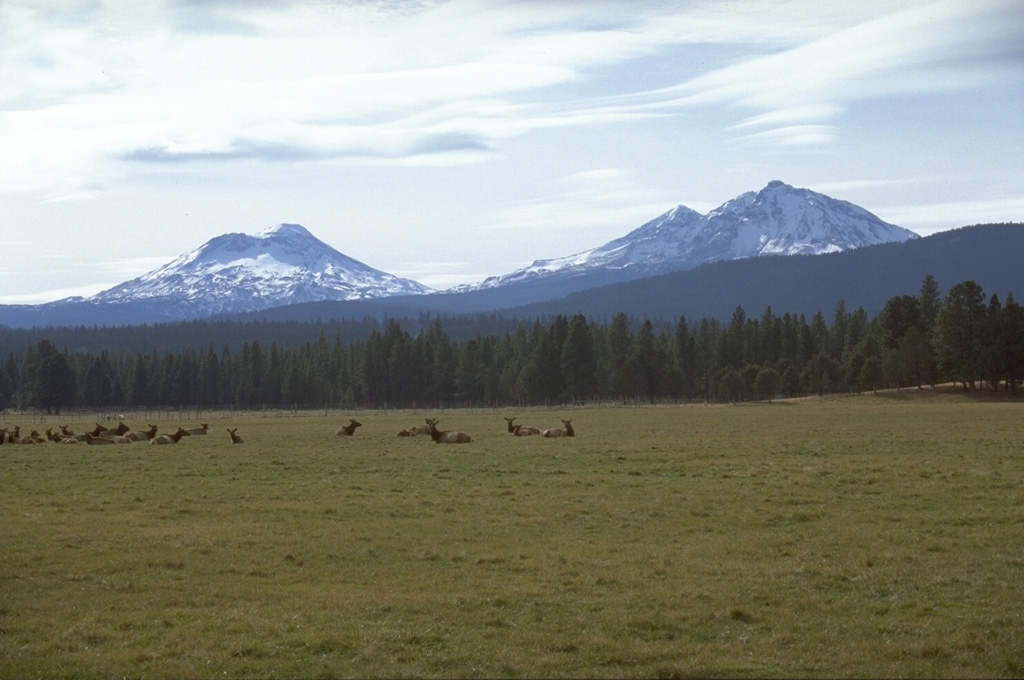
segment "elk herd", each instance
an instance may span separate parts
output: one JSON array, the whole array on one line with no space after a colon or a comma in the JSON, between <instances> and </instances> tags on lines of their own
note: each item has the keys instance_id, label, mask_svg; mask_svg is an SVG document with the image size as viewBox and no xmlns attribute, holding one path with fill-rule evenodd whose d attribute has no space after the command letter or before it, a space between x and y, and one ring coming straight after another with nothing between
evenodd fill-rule
<instances>
[{"instance_id":1,"label":"elk herd","mask_svg":"<svg viewBox=\"0 0 1024 680\"><path fill-rule=\"evenodd\" d=\"M429 434L435 443L466 443L474 441L472 436L463 432L448 430L439 430L438 425L439 420L432 418L426 418L424 426L417 426L401 430L397 433L397 437L406 437ZM563 427L543 429L515 423L516 418L503 417L507 424L507 433L518 437L535 435L547 438L574 437L575 433L570 420L562 420Z\"/></svg>"},{"instance_id":2,"label":"elk herd","mask_svg":"<svg viewBox=\"0 0 1024 680\"><path fill-rule=\"evenodd\" d=\"M99 424L88 432L77 433L64 425L59 426L59 433L48 427L44 436L33 430L27 435L22 435L20 425L9 428L0 428L0 444L37 444L51 442L62 444L114 445L141 442L153 445L167 445L176 444L184 437L208 435L209 425L205 422L199 427L187 428L179 427L172 433L157 433L158 426L150 424L145 430L132 430L121 420L116 427L109 428ZM475 440L470 434L456 430L443 430L438 427L439 419L426 417L425 424L400 430L397 437L410 437L428 434L435 443L469 443ZM563 426L544 429L515 423L516 418L506 418L507 432L515 437L536 436L548 438L575 437L571 419L561 421ZM351 418L349 423L337 429L336 436L353 437L357 428L363 424ZM237 428L226 428L232 444L240 444L245 441L237 432Z\"/></svg>"},{"instance_id":3,"label":"elk herd","mask_svg":"<svg viewBox=\"0 0 1024 680\"><path fill-rule=\"evenodd\" d=\"M157 433L158 426L150 424L146 430L132 430L121 420L116 427L106 427L98 423L91 431L77 433L65 425L59 426L59 432L55 432L53 428L47 428L45 435L41 435L34 429L27 435L22 435L20 425L9 428L0 428L0 444L39 444L49 442L61 444L75 444L83 442L89 445L106 445L129 444L140 442L156 445L177 444L183 437L208 435L209 425L205 423L198 427L188 429L179 427L172 433ZM232 443L244 443L242 437L237 434L237 428L227 428Z\"/></svg>"}]
</instances>

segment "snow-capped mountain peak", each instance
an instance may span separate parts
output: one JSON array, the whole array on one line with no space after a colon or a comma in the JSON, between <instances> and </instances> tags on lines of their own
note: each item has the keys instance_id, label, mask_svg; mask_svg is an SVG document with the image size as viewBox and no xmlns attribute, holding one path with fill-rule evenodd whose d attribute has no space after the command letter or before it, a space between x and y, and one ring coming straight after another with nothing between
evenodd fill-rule
<instances>
[{"instance_id":1,"label":"snow-capped mountain peak","mask_svg":"<svg viewBox=\"0 0 1024 680\"><path fill-rule=\"evenodd\" d=\"M583 274L600 272L604 282L628 280L691 268L715 261L774 255L820 254L918 238L913 232L885 222L863 208L807 189L796 188L774 179L761 190L743 193L704 215L680 205L623 236L596 248L562 258L535 261L532 265L504 276L492 277L477 285L460 287L459 291L496 287L548 278L578 278Z\"/></svg>"},{"instance_id":2,"label":"snow-capped mountain peak","mask_svg":"<svg viewBox=\"0 0 1024 680\"><path fill-rule=\"evenodd\" d=\"M149 273L100 293L89 300L96 302L123 303L150 300L179 309L181 317L260 310L281 305L324 300L351 300L431 292L426 286L372 268L337 251L297 224L279 224L251 235L231 233L215 237L202 246Z\"/></svg>"}]
</instances>

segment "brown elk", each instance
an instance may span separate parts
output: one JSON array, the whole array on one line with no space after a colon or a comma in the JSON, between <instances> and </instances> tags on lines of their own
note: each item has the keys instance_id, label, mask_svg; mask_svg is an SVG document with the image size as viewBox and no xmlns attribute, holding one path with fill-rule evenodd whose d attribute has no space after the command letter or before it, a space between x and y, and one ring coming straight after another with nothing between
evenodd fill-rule
<instances>
[{"instance_id":1,"label":"brown elk","mask_svg":"<svg viewBox=\"0 0 1024 680\"><path fill-rule=\"evenodd\" d=\"M437 429L437 420L428 419L427 423L430 430L430 435L435 443L466 443L474 441L473 437L467 433L455 431L441 430Z\"/></svg>"},{"instance_id":2,"label":"brown elk","mask_svg":"<svg viewBox=\"0 0 1024 680\"><path fill-rule=\"evenodd\" d=\"M363 425L354 419L350 419L350 423L347 425L341 427L337 430L336 435L346 436L350 436L354 435L355 429Z\"/></svg>"},{"instance_id":3,"label":"brown elk","mask_svg":"<svg viewBox=\"0 0 1024 680\"><path fill-rule=\"evenodd\" d=\"M522 425L515 425L514 422L515 418L509 418L505 418L508 424L508 432L516 436L527 436L541 433L540 429L535 427Z\"/></svg>"},{"instance_id":4,"label":"brown elk","mask_svg":"<svg viewBox=\"0 0 1024 680\"><path fill-rule=\"evenodd\" d=\"M36 444L45 443L46 439L35 430L32 430L30 434L19 438L16 443L27 444Z\"/></svg>"},{"instance_id":5,"label":"brown elk","mask_svg":"<svg viewBox=\"0 0 1024 680\"><path fill-rule=\"evenodd\" d=\"M191 428L187 430L190 436L199 435L206 435L208 432L209 425L205 423L198 428Z\"/></svg>"},{"instance_id":6,"label":"brown elk","mask_svg":"<svg viewBox=\"0 0 1024 680\"><path fill-rule=\"evenodd\" d=\"M8 432L7 428L4 428L0 429L0 444L1 444L5 443L7 436Z\"/></svg>"},{"instance_id":7,"label":"brown elk","mask_svg":"<svg viewBox=\"0 0 1024 680\"><path fill-rule=\"evenodd\" d=\"M239 444L244 443L244 439L239 435L237 433L237 428L226 428L231 438L231 442L234 444Z\"/></svg>"},{"instance_id":8,"label":"brown elk","mask_svg":"<svg viewBox=\"0 0 1024 680\"><path fill-rule=\"evenodd\" d=\"M156 436L157 426L150 424L148 430L142 431L129 431L124 436L133 441L147 441Z\"/></svg>"},{"instance_id":9,"label":"brown elk","mask_svg":"<svg viewBox=\"0 0 1024 680\"><path fill-rule=\"evenodd\" d=\"M401 430L398 432L397 436L404 437L430 434L430 424L432 421L435 425L438 421L435 419L426 419L427 424L420 426L414 426L410 428Z\"/></svg>"},{"instance_id":10,"label":"brown elk","mask_svg":"<svg viewBox=\"0 0 1024 680\"><path fill-rule=\"evenodd\" d=\"M180 426L174 434L164 434L155 436L150 442L151 445L177 444L183 436L190 436L189 432L181 427Z\"/></svg>"},{"instance_id":11,"label":"brown elk","mask_svg":"<svg viewBox=\"0 0 1024 680\"><path fill-rule=\"evenodd\" d=\"M571 419L567 420L562 420L564 427L560 428L551 428L544 430L541 434L542 437L552 438L565 437L573 437L575 434L574 430L571 424Z\"/></svg>"},{"instance_id":12,"label":"brown elk","mask_svg":"<svg viewBox=\"0 0 1024 680\"><path fill-rule=\"evenodd\" d=\"M122 420L116 427L103 429L99 434L92 432L92 436L106 437L117 436L122 436L130 431L130 427L126 425Z\"/></svg>"}]
</instances>

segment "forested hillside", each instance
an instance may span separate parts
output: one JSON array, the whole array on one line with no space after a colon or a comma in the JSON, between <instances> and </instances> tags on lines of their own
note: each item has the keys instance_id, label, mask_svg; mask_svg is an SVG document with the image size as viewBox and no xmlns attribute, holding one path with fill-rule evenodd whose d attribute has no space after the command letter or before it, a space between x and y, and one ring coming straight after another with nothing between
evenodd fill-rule
<instances>
[{"instance_id":1,"label":"forested hillside","mask_svg":"<svg viewBox=\"0 0 1024 680\"><path fill-rule=\"evenodd\" d=\"M287 333L309 333L309 325L273 326L276 336L260 326L234 325L231 332L253 331L254 335L235 349L227 343L144 351L115 341L119 332L128 337L139 330L113 329L104 349L77 350L43 336L7 353L0 368L0 408L37 408L52 412L73 407L110 409L169 406L211 408L433 407L552 404L600 399L663 400L736 400L956 381L971 389L985 386L1015 391L1024 377L1024 310L1009 293L1004 300L970 280L954 285L943 298L933 276L923 280L919 294L894 296L873 319L861 308L849 311L844 302L808 317L765 309L754 317L738 306L727 324L711 318L657 322L620 313L609 320L593 320L579 314L510 325L507 330L454 339L439 318L412 321L414 332L394 318L379 326L367 320L365 338L348 338L321 330L299 342ZM167 329L187 334L195 325ZM510 320L488 317L493 324L511 324Z\"/></svg>"}]
</instances>

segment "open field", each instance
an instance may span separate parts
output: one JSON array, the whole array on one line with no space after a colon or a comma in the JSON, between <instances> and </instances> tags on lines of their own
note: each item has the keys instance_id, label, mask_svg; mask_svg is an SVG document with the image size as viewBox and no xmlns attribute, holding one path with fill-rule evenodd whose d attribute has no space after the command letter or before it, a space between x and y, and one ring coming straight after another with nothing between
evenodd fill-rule
<instances>
[{"instance_id":1,"label":"open field","mask_svg":"<svg viewBox=\"0 0 1024 680\"><path fill-rule=\"evenodd\" d=\"M333 435L349 416L210 420L211 434L168 446L3 446L0 451L0 673L5 678L442 676L449 677L683 677L687 676L990 677L1024 676L1024 403L919 398L909 391L893 397L869 396L775 404L475 412L355 414L363 424L350 439ZM428 437L398 438L395 433L432 415L476 438L470 445L434 445ZM508 436L505 415L545 428L571 416L578 436L559 440ZM247 443L231 446L227 427L237 427ZM197 422L157 421L162 432Z\"/></svg>"}]
</instances>

